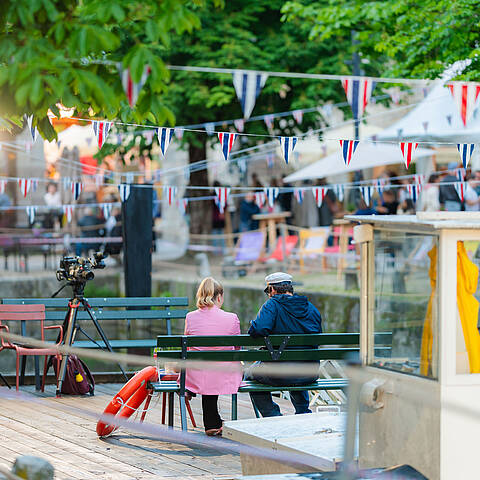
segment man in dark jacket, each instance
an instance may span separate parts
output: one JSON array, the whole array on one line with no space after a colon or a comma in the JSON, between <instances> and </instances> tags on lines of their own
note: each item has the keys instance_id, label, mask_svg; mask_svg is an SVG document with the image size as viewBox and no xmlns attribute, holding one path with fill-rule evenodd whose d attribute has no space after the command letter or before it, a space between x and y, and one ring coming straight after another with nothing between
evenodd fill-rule
<instances>
[{"instance_id":1,"label":"man in dark jacket","mask_svg":"<svg viewBox=\"0 0 480 480\"><path fill-rule=\"evenodd\" d=\"M262 306L256 318L252 320L248 333L253 337L267 336L271 334L313 334L322 333L321 316L316 307L308 301L307 297L295 294L293 289L291 276L282 272L278 272L265 277L266 286L265 293L270 297ZM316 380L317 376L308 375L291 378L272 377L261 373L261 363L255 363L248 372L246 378L256 380L262 383L274 386L288 385L295 386L307 385ZM251 401L264 417L281 415L278 405L274 403L269 392L250 393ZM308 391L290 391L290 398L297 414L310 413Z\"/></svg>"}]
</instances>

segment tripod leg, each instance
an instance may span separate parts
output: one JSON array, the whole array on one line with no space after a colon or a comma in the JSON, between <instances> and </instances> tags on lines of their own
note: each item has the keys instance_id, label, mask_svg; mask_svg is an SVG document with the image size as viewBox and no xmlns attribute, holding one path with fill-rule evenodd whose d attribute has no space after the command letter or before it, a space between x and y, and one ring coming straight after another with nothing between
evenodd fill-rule
<instances>
[{"instance_id":1,"label":"tripod leg","mask_svg":"<svg viewBox=\"0 0 480 480\"><path fill-rule=\"evenodd\" d=\"M113 350L108 339L106 335L95 316L90 307L85 301L81 302L83 303L85 309L88 313L98 332L108 350L113 353ZM119 367L126 381L128 381L128 378L121 364L118 364Z\"/></svg>"},{"instance_id":2,"label":"tripod leg","mask_svg":"<svg viewBox=\"0 0 480 480\"><path fill-rule=\"evenodd\" d=\"M9 389L11 389L11 387L8 382L6 378L0 373L0 378Z\"/></svg>"},{"instance_id":3,"label":"tripod leg","mask_svg":"<svg viewBox=\"0 0 480 480\"><path fill-rule=\"evenodd\" d=\"M67 323L66 333L64 339L64 345L71 346L73 338L77 312L78 304L73 304L74 300L69 305L69 310L67 314L64 323L64 327ZM60 368L58 376L58 382L56 392L56 396L60 397L62 388L65 377L67 364L69 355L65 353L62 357Z\"/></svg>"}]
</instances>

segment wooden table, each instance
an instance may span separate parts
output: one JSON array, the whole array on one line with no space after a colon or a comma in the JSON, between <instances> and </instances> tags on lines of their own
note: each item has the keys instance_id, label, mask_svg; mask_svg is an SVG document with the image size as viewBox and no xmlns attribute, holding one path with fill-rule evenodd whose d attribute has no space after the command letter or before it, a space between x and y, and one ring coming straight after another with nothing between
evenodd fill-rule
<instances>
[{"instance_id":1,"label":"wooden table","mask_svg":"<svg viewBox=\"0 0 480 480\"><path fill-rule=\"evenodd\" d=\"M268 246L271 250L275 249L276 244L277 240L276 227L277 223L281 223L291 216L291 212L279 212L277 213L257 214L252 216L252 219L259 221L259 226L260 230L265 230L268 234Z\"/></svg>"}]
</instances>

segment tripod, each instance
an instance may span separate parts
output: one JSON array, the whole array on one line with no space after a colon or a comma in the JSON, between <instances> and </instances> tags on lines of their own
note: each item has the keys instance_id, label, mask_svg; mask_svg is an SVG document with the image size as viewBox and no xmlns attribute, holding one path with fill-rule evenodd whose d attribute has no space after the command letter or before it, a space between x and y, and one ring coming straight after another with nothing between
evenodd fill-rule
<instances>
[{"instance_id":1,"label":"tripod","mask_svg":"<svg viewBox=\"0 0 480 480\"><path fill-rule=\"evenodd\" d=\"M101 327L91 307L84 297L84 289L87 281L80 281L74 280L65 284L56 292L51 297L55 297L65 286L70 285L73 289L73 297L69 300L67 313L63 325L63 330L66 332L64 338L64 345L71 346L79 330L83 334L90 340L98 345L98 343L89 336L81 327L78 322L77 316L80 305L82 306L88 314L105 345L108 350L113 353L113 350L105 333ZM58 383L56 395L60 397L62 387L65 377L69 354L63 354L58 377ZM118 364L121 371L126 380L129 380L122 366Z\"/></svg>"}]
</instances>

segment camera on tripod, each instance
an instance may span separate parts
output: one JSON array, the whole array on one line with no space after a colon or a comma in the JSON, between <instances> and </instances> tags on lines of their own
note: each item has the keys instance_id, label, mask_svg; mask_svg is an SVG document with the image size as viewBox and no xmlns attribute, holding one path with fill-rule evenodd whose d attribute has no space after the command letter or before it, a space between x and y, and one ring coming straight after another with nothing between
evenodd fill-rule
<instances>
[{"instance_id":1,"label":"camera on tripod","mask_svg":"<svg viewBox=\"0 0 480 480\"><path fill-rule=\"evenodd\" d=\"M64 256L60 261L60 267L56 272L56 277L58 281L66 280L69 283L85 283L94 278L94 269L101 269L105 268L104 258L106 258L105 254L101 252L95 252L92 258L87 258L76 256Z\"/></svg>"}]
</instances>

